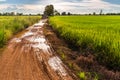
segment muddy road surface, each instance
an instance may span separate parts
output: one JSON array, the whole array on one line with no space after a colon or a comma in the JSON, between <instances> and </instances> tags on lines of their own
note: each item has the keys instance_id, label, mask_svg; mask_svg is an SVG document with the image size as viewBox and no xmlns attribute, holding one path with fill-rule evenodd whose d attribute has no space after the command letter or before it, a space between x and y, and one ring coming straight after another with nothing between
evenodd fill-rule
<instances>
[{"instance_id":1,"label":"muddy road surface","mask_svg":"<svg viewBox=\"0 0 120 80\"><path fill-rule=\"evenodd\" d=\"M70 76L69 72L70 73L69 69L64 65L59 57L55 54L53 49L50 47L50 43L46 40L43 32L44 25L45 25L47 20L45 19L43 20L42 20L38 23L33 26L29 27L25 33L21 36L17 38L13 38L9 43L7 47L4 51L1 57L0 58L0 80L75 80Z\"/></svg>"}]
</instances>

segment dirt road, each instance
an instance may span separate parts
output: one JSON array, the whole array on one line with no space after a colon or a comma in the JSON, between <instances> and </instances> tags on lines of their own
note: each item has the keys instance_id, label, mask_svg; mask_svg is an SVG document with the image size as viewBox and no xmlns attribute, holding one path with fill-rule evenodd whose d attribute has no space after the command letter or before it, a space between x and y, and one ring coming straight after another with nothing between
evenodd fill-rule
<instances>
[{"instance_id":1,"label":"dirt road","mask_svg":"<svg viewBox=\"0 0 120 80\"><path fill-rule=\"evenodd\" d=\"M14 38L10 41L8 46L3 53L3 54L0 58L0 80L73 80L73 79L69 74L68 69L62 62L58 56L56 56L54 52L50 46L50 45L45 38L44 34L43 33L43 28L45 24L46 20L41 20L40 22L34 25L36 27L29 27L25 33L21 36L18 38Z\"/></svg>"}]
</instances>

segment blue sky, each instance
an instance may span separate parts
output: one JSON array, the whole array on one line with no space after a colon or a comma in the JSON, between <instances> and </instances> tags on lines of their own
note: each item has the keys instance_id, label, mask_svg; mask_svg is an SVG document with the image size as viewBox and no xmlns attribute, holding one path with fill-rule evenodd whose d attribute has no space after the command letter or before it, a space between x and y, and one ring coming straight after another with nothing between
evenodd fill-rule
<instances>
[{"instance_id":1,"label":"blue sky","mask_svg":"<svg viewBox=\"0 0 120 80\"><path fill-rule=\"evenodd\" d=\"M56 7L54 8L60 12L67 11L65 12L78 13L82 13L80 14L88 13L92 13L94 12L99 13L101 9L102 9L104 13L113 12L120 12L120 0L0 0L0 12L20 12L28 14L30 13L34 14L39 13L43 13L44 9L45 6L49 4L52 4Z\"/></svg>"},{"instance_id":2,"label":"blue sky","mask_svg":"<svg viewBox=\"0 0 120 80\"><path fill-rule=\"evenodd\" d=\"M102 0L108 2L115 4L120 4L120 0Z\"/></svg>"}]
</instances>

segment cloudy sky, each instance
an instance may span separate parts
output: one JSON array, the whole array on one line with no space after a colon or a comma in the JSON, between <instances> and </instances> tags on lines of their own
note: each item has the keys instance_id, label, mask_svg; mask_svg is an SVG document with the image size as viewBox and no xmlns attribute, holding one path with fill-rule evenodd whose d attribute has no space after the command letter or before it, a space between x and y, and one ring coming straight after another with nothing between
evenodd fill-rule
<instances>
[{"instance_id":1,"label":"cloudy sky","mask_svg":"<svg viewBox=\"0 0 120 80\"><path fill-rule=\"evenodd\" d=\"M43 13L44 9L45 6L49 4L53 4L56 10L58 10L60 12L66 11L67 12L76 13L80 13L82 14L87 13L91 13L95 12L99 13L101 9L102 9L104 13L113 12L120 12L120 0L0 0L0 13L3 12L1 13L6 12L20 12L28 14L30 13L32 14L39 13Z\"/></svg>"}]
</instances>

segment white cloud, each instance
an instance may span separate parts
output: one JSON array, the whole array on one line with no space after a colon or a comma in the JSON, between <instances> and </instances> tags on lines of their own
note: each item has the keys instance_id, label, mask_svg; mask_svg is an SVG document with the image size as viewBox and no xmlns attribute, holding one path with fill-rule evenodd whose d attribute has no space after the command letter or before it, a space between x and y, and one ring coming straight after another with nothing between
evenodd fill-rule
<instances>
[{"instance_id":1,"label":"white cloud","mask_svg":"<svg viewBox=\"0 0 120 80\"><path fill-rule=\"evenodd\" d=\"M44 11L44 7L49 4L53 4L58 11L62 12L64 11L74 13L88 13L97 12L99 13L102 8L105 13L110 12L119 12L120 10L120 5L116 4L111 4L113 3L106 2L102 0L82 0L78 1L76 0L73 2L74 1L60 0L46 0L42 1L44 0L40 1L39 0L40 4L24 4L20 5L14 4L0 4L0 11L5 11L3 12L8 11L13 11L27 13L42 13ZM8 8L11 8L11 10L8 10ZM16 11L15 9L16 6Z\"/></svg>"},{"instance_id":2,"label":"white cloud","mask_svg":"<svg viewBox=\"0 0 120 80\"><path fill-rule=\"evenodd\" d=\"M83 0L81 1L80 1L76 3L74 2L75 3L71 2L67 2L59 3L54 3L56 4L53 3L57 9L61 10L61 11L65 10L66 11L70 11L74 13L87 13L98 12L99 13L102 8L104 11L105 12L119 12L120 10L120 5L108 3L109 2L105 2L101 0Z\"/></svg>"},{"instance_id":3,"label":"white cloud","mask_svg":"<svg viewBox=\"0 0 120 80\"><path fill-rule=\"evenodd\" d=\"M6 8L10 6L8 5L6 5L0 4L0 10L6 9Z\"/></svg>"}]
</instances>

